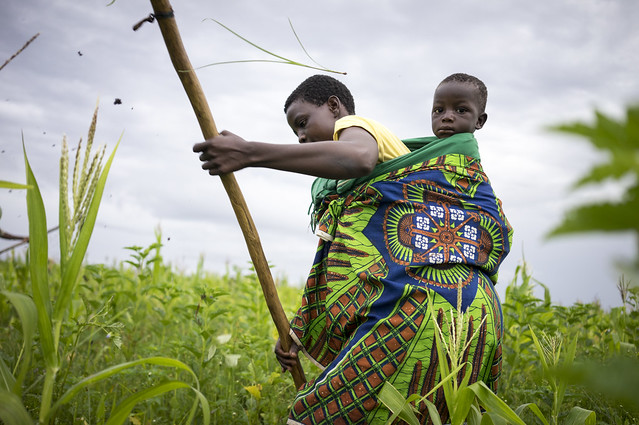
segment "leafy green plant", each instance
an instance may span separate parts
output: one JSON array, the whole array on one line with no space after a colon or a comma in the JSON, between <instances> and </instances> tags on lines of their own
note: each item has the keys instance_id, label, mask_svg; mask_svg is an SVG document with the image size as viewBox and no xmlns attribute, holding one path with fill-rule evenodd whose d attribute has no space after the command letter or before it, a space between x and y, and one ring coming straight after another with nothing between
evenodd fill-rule
<instances>
[{"instance_id":1,"label":"leafy green plant","mask_svg":"<svg viewBox=\"0 0 639 425\"><path fill-rule=\"evenodd\" d=\"M531 328L531 334L538 353L540 363L542 366L543 372L551 388L553 396L553 400L551 414L551 424L559 424L559 416L564 399L568 383L564 380L560 379L557 375L553 373L553 370L559 367L570 367L573 363L575 357L577 344L577 337L575 336L570 342L564 356L562 356L563 340L562 335L550 335L544 334L542 341L537 337L535 332ZM548 423L539 413L538 415L546 425Z\"/></svg>"},{"instance_id":2,"label":"leafy green plant","mask_svg":"<svg viewBox=\"0 0 639 425\"><path fill-rule=\"evenodd\" d=\"M567 213L562 223L556 227L550 232L549 237L578 232L607 231L617 231L624 230L639 233L639 222L636 218L635 212L639 209L639 105L627 108L625 121L617 121L596 111L596 119L593 125L578 122L551 127L556 131L583 137L597 149L608 153L608 161L594 166L589 172L575 183L573 188L577 189L589 184L601 183L608 179L619 179L629 174L634 175L634 180L619 203L595 203L578 207Z\"/></svg>"},{"instance_id":3,"label":"leafy green plant","mask_svg":"<svg viewBox=\"0 0 639 425\"><path fill-rule=\"evenodd\" d=\"M593 411L599 424L635 424L639 419L636 400L631 396L639 391L631 373L620 372L623 366L630 372L630 367L637 359L637 327L639 323L639 313L635 308L637 288L630 286L622 280L618 286L625 306L611 308L606 311L596 302L575 304L570 306L563 306L552 303L549 289L533 278L528 265L524 262L517 270L515 277L506 289L506 296L503 303L504 323L503 356L503 374L500 383L500 392L511 406L528 406L522 410L514 409L524 420L539 423L565 423L572 417L584 415L587 420ZM534 407L528 405L530 400L535 400L543 420L534 412ZM539 298L533 294L533 289L543 288L543 297ZM577 347L573 357L568 347L576 340ZM544 353L547 368L543 367L540 353ZM587 407L588 411L579 407Z\"/></svg>"},{"instance_id":4,"label":"leafy green plant","mask_svg":"<svg viewBox=\"0 0 639 425\"><path fill-rule=\"evenodd\" d=\"M607 154L607 161L597 164L574 184L573 191L588 185L597 184L630 176L630 182L619 202L595 202L575 207L566 213L562 222L550 231L547 236L551 238L569 234L602 231L607 232L630 231L636 236L639 245L639 221L636 213L639 209L639 105L627 107L625 120L616 120L596 111L593 125L578 122L554 126L551 130L581 137L588 141L593 147ZM632 274L639 277L639 252L634 261L627 267Z\"/></svg>"},{"instance_id":5,"label":"leafy green plant","mask_svg":"<svg viewBox=\"0 0 639 425\"><path fill-rule=\"evenodd\" d=\"M28 265L32 297L3 289L2 294L14 307L22 324L23 345L12 371L0 356L0 372L3 384L0 388L0 419L8 424L22 424L31 423L30 414L21 399L23 382L28 370L33 367L33 342L37 337L44 373L41 390L38 396L39 424L54 423L61 407L67 404L82 390L130 368L142 365L152 365L175 368L188 372L193 377L195 387L177 379L161 382L125 397L111 412L106 424L121 424L126 420L135 405L152 397L181 388L190 388L196 395L189 416L190 423L195 416L197 407L201 405L204 412L204 424L209 422L208 402L200 391L197 377L187 365L177 360L156 356L132 361L109 367L71 384L68 388L60 388L58 375L61 370L69 367L69 357L62 355L64 344L60 344L64 336L63 330L74 310L74 295L82 273L82 264L94 226L106 180L117 146L102 168L103 147L91 159L91 150L97 122L97 106L90 127L84 159L81 155L81 140L77 150L71 184L72 191L69 197L68 154L67 142L63 139L63 151L60 164L60 283L53 285L49 278L48 242L45 209L38 185L28 160L25 147L25 160L29 233ZM78 338L71 352L76 350ZM3 182L4 187L11 185Z\"/></svg>"}]
</instances>

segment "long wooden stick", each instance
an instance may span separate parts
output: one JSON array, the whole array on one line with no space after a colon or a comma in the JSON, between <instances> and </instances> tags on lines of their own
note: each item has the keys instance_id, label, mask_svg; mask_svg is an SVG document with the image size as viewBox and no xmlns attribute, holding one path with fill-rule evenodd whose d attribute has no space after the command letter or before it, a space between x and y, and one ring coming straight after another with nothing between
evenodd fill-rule
<instances>
[{"instance_id":1,"label":"long wooden stick","mask_svg":"<svg viewBox=\"0 0 639 425\"><path fill-rule=\"evenodd\" d=\"M264 254L258 234L241 191L233 173L220 176L242 231L254 266L263 291L266 302L280 337L282 347L285 351L289 350L292 343L289 333L290 329L289 323L281 304L274 283L267 260ZM204 138L208 139L217 135L218 133L213 117L198 79L193 69L182 42L169 0L150 0L173 65L181 81L197 117ZM291 373L297 389L306 382L305 376L298 359L298 363Z\"/></svg>"}]
</instances>

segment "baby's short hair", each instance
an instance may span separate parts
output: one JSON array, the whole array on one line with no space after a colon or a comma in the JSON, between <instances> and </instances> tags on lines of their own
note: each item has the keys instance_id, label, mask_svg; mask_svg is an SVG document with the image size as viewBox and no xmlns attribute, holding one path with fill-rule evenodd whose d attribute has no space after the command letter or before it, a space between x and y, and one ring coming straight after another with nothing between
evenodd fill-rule
<instances>
[{"instance_id":1,"label":"baby's short hair","mask_svg":"<svg viewBox=\"0 0 639 425\"><path fill-rule=\"evenodd\" d=\"M343 83L332 77L324 75L315 75L308 78L304 81L290 94L285 103L284 108L285 113L292 103L300 99L311 103L317 106L320 106L327 102L330 96L337 96L346 109L349 114L355 114L355 108L353 96L347 87Z\"/></svg>"},{"instance_id":2,"label":"baby's short hair","mask_svg":"<svg viewBox=\"0 0 639 425\"><path fill-rule=\"evenodd\" d=\"M440 85L444 83L450 82L454 82L467 83L473 85L477 89L478 93L478 97L480 110L482 114L485 110L487 102L487 88L485 84L478 78L468 74L462 73L456 73L450 75L441 81Z\"/></svg>"}]
</instances>

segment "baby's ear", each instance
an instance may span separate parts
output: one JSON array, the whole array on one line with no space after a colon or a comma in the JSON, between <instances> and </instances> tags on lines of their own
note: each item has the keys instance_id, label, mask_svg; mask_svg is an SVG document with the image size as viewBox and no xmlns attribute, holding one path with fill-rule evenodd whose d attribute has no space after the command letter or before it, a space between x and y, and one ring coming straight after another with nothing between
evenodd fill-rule
<instances>
[{"instance_id":1,"label":"baby's ear","mask_svg":"<svg viewBox=\"0 0 639 425\"><path fill-rule=\"evenodd\" d=\"M487 114L485 113L483 113L479 115L479 116L476 123L475 128L477 130L481 129L483 127L487 120Z\"/></svg>"}]
</instances>

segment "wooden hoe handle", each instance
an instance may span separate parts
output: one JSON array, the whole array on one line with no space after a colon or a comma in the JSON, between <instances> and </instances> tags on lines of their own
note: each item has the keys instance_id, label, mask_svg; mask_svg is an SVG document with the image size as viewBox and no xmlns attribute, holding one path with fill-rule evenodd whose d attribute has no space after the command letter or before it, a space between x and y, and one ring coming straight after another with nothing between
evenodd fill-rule
<instances>
[{"instance_id":1,"label":"wooden hoe handle","mask_svg":"<svg viewBox=\"0 0 639 425\"><path fill-rule=\"evenodd\" d=\"M288 351L293 343L289 334L290 328L288 320L280 302L270 269L262 248L258 233L238 184L233 174L220 175L221 180L230 200L237 219L241 228L269 310L278 332L283 350ZM213 117L198 79L193 69L182 42L169 0L150 0L171 60L190 101L205 139L217 136L218 132ZM306 382L303 370L298 360L297 364L291 373L297 389Z\"/></svg>"}]
</instances>

